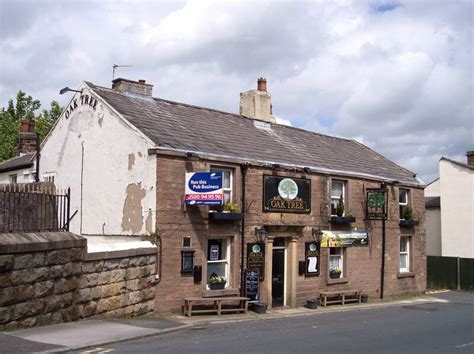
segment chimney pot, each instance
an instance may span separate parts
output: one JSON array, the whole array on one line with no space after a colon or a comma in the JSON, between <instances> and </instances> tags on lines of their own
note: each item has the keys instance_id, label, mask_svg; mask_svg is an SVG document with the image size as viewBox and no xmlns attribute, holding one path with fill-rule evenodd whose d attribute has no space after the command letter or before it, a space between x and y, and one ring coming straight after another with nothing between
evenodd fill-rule
<instances>
[{"instance_id":1,"label":"chimney pot","mask_svg":"<svg viewBox=\"0 0 474 354\"><path fill-rule=\"evenodd\" d=\"M20 132L24 132L25 133L29 132L29 125L30 125L29 121L23 120L25 121L21 121L20 130Z\"/></svg>"},{"instance_id":2,"label":"chimney pot","mask_svg":"<svg viewBox=\"0 0 474 354\"><path fill-rule=\"evenodd\" d=\"M258 91L267 92L267 83L266 78L262 77L259 77L257 83L257 87Z\"/></svg>"},{"instance_id":3,"label":"chimney pot","mask_svg":"<svg viewBox=\"0 0 474 354\"><path fill-rule=\"evenodd\" d=\"M469 166L473 166L474 168L474 150L472 151L467 151L466 155L467 157L467 163Z\"/></svg>"},{"instance_id":4,"label":"chimney pot","mask_svg":"<svg viewBox=\"0 0 474 354\"><path fill-rule=\"evenodd\" d=\"M141 79L137 81L141 84L145 84L146 82L146 80L142 79Z\"/></svg>"}]
</instances>

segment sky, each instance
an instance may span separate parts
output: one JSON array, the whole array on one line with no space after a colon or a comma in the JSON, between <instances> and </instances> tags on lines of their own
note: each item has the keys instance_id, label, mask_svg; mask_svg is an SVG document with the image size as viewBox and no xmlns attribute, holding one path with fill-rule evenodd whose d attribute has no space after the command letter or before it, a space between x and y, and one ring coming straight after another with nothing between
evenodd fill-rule
<instances>
[{"instance_id":1,"label":"sky","mask_svg":"<svg viewBox=\"0 0 474 354\"><path fill-rule=\"evenodd\" d=\"M110 88L113 64L133 66L117 68L116 76L134 80L143 79L154 85L153 96L238 113L240 92L256 88L257 77L266 76L275 114L281 123L329 135L355 139L417 174L427 183L438 177L438 161L443 156L466 163L466 151L474 150L473 37L473 0L439 0L223 1L88 1L0 0L0 104L2 108L21 89L42 102L42 108L49 108L50 101L55 100L66 106L70 96L59 96L59 90L66 86L77 88L84 80Z\"/></svg>"}]
</instances>

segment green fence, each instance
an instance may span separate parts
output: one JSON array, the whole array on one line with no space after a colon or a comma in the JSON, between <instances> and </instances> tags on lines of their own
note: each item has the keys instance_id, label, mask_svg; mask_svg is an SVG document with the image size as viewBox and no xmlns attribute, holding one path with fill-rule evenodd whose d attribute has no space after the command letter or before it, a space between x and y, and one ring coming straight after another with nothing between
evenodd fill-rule
<instances>
[{"instance_id":1,"label":"green fence","mask_svg":"<svg viewBox=\"0 0 474 354\"><path fill-rule=\"evenodd\" d=\"M470 291L474 290L474 259L451 257L429 256L427 258L427 287L433 289L458 289Z\"/></svg>"}]
</instances>

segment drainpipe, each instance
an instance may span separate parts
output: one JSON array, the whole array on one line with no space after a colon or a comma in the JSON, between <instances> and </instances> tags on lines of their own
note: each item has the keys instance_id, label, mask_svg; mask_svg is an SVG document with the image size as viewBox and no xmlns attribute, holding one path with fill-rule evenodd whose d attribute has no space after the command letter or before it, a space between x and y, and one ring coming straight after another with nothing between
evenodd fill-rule
<instances>
[{"instance_id":1,"label":"drainpipe","mask_svg":"<svg viewBox=\"0 0 474 354\"><path fill-rule=\"evenodd\" d=\"M40 175L39 177L40 169L40 155L41 151L40 142L40 138L38 133L36 133L36 171L35 182L39 182L40 180Z\"/></svg>"},{"instance_id":2,"label":"drainpipe","mask_svg":"<svg viewBox=\"0 0 474 354\"><path fill-rule=\"evenodd\" d=\"M385 264L385 258L386 238L386 215L382 220L382 254L381 275L380 295L380 299L384 299L384 284ZM386 185L383 181L381 184L381 189L386 189ZM386 206L386 207L388 211L388 206ZM387 196L387 200L388 202L388 198Z\"/></svg>"},{"instance_id":3,"label":"drainpipe","mask_svg":"<svg viewBox=\"0 0 474 354\"><path fill-rule=\"evenodd\" d=\"M246 189L246 175L248 168L249 164L250 163L246 162L241 165L241 176L242 180L241 187L241 202L243 214L244 216L241 222L241 275L240 273L241 279L241 283L240 292L241 296L244 296L245 290L244 264L244 260L245 238L245 227L246 205L246 197L245 193Z\"/></svg>"}]
</instances>

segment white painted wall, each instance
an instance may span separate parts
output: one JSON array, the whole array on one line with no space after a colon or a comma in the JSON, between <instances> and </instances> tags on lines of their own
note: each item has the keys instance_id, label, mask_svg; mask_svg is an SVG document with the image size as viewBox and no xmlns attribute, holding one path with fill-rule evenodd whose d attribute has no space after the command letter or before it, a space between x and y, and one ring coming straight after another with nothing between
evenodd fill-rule
<instances>
[{"instance_id":1,"label":"white painted wall","mask_svg":"<svg viewBox=\"0 0 474 354\"><path fill-rule=\"evenodd\" d=\"M17 183L29 183L34 182L34 175L36 167L35 166L35 162L32 167L17 170L5 172L0 173L0 184L5 184L10 183L10 176L13 175L17 175Z\"/></svg>"},{"instance_id":2,"label":"white painted wall","mask_svg":"<svg viewBox=\"0 0 474 354\"><path fill-rule=\"evenodd\" d=\"M151 141L133 128L124 120L85 84L82 84L83 95L93 96L99 100L95 110L87 104L81 105L79 92L74 97L79 106L66 116L65 111L54 128L45 141L42 151L42 160L40 166L41 179L47 174L55 174L55 185L60 188L71 188L71 215L77 210L77 215L71 220L70 231L81 235L132 235L147 234L155 231L156 187L156 155L148 155L148 150L152 145ZM136 203L135 207L130 209L132 219L142 220L139 226L130 227L123 224L124 206L127 199L130 204ZM139 192L135 195L126 192L134 188Z\"/></svg>"},{"instance_id":3,"label":"white painted wall","mask_svg":"<svg viewBox=\"0 0 474 354\"><path fill-rule=\"evenodd\" d=\"M425 198L426 197L439 197L440 195L440 180L439 178L437 179L428 185L426 187L424 191Z\"/></svg>"},{"instance_id":4,"label":"white painted wall","mask_svg":"<svg viewBox=\"0 0 474 354\"><path fill-rule=\"evenodd\" d=\"M441 160L439 165L440 173L441 218L442 252L442 256L452 256L468 258L474 258L474 171L445 160Z\"/></svg>"}]
</instances>

